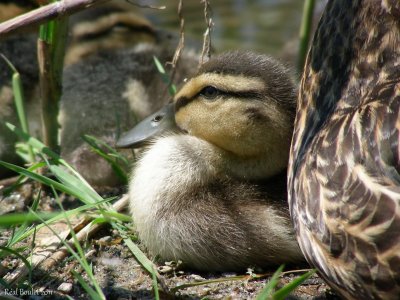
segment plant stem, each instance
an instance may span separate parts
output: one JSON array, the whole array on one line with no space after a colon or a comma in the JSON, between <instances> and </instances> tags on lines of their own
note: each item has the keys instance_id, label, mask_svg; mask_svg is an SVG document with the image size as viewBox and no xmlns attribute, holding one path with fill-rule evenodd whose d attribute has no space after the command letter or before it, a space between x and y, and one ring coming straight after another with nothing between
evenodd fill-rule
<instances>
[{"instance_id":1,"label":"plant stem","mask_svg":"<svg viewBox=\"0 0 400 300\"><path fill-rule=\"evenodd\" d=\"M299 36L300 41L299 45L298 62L297 69L300 75L302 73L306 57L308 50L309 41L312 28L313 12L314 12L315 0L305 0L304 5L302 19Z\"/></svg>"},{"instance_id":2,"label":"plant stem","mask_svg":"<svg viewBox=\"0 0 400 300\"><path fill-rule=\"evenodd\" d=\"M57 120L62 87L62 73L68 22L67 18L60 19L51 21L45 24L40 26L40 33L38 43L38 55L40 78L41 99L44 143L50 148L56 151L58 150L58 133L59 125Z\"/></svg>"}]
</instances>

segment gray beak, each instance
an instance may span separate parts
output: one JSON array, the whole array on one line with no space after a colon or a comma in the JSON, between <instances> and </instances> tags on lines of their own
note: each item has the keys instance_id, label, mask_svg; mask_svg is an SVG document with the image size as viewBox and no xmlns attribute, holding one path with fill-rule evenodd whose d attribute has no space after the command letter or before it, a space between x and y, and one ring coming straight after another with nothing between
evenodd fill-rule
<instances>
[{"instance_id":1,"label":"gray beak","mask_svg":"<svg viewBox=\"0 0 400 300\"><path fill-rule=\"evenodd\" d=\"M121 148L137 148L141 147L144 143L168 131L176 131L178 128L175 122L175 117L174 104L170 103L165 106L155 113L146 118L129 131L124 134L116 143L116 147Z\"/></svg>"}]
</instances>

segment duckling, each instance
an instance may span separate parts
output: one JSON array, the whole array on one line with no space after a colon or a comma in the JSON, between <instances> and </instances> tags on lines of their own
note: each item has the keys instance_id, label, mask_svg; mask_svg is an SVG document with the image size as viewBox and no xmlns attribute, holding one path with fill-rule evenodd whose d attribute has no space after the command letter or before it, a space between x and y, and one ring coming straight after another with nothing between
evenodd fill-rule
<instances>
[{"instance_id":1,"label":"duckling","mask_svg":"<svg viewBox=\"0 0 400 300\"><path fill-rule=\"evenodd\" d=\"M71 17L71 36L65 60L65 68L63 74L63 90L59 114L61 149L61 154L89 183L97 188L113 187L121 184L109 163L92 151L81 137L86 133L113 145L120 134L165 104L162 92L168 92L154 63L153 56L157 57L163 63L172 59L178 40L177 35L154 28L151 23L136 13L136 7L121 1L112 1L103 5L94 7ZM196 62L194 52L186 51L182 58L182 62L177 66L175 81L178 83L191 74Z\"/></svg>"},{"instance_id":2,"label":"duckling","mask_svg":"<svg viewBox=\"0 0 400 300\"><path fill-rule=\"evenodd\" d=\"M157 57L162 62L171 61L178 41L176 35L156 29L147 21L124 6L116 5L121 2L113 2L106 5L93 8L76 15L72 20L72 31L71 43L66 56L66 67L63 74L63 90L59 115L61 146L61 154L88 182L96 187L111 187L121 185L110 164L91 150L81 136L88 134L113 145L122 132L126 130L164 105L167 88L155 65L153 57ZM175 82L182 82L197 67L197 60L194 51L185 51L181 58L181 62L177 65Z\"/></svg>"},{"instance_id":3,"label":"duckling","mask_svg":"<svg viewBox=\"0 0 400 300\"><path fill-rule=\"evenodd\" d=\"M288 188L290 210L300 246L308 262L318 269L319 273L336 292L346 299L400 299L400 165L399 161L400 87L400 1L330 0L322 16L307 59L299 94L298 106L290 158Z\"/></svg>"},{"instance_id":4,"label":"duckling","mask_svg":"<svg viewBox=\"0 0 400 300\"><path fill-rule=\"evenodd\" d=\"M37 7L37 3L33 0L21 0L17 1L7 0L3 0L0 4L0 23L5 21L22 14L28 11Z\"/></svg>"},{"instance_id":5,"label":"duckling","mask_svg":"<svg viewBox=\"0 0 400 300\"><path fill-rule=\"evenodd\" d=\"M90 134L113 145L122 130L126 130L165 104L165 100L160 95L167 90L153 60L153 56L157 56L161 62L172 60L175 46L178 42L177 36L172 33L156 29L149 22L135 13L136 8L121 1L109 1L111 2L88 9L71 17L70 22L70 35L65 58L65 68L63 74L63 92L61 100L59 121L61 128L60 132L61 154L74 167L95 187L111 187L122 184L116 178L111 166L99 156L91 151L89 146L80 138L85 134ZM36 55L36 34L12 36L1 42L0 49L16 66L22 76L26 98L28 117L32 134L40 138L41 132L40 94L38 88L38 69ZM1 72L0 103L7 103L7 106L0 106L0 116L7 113L7 121L14 124L18 123L16 116L10 84L11 72L4 62L0 60ZM7 141L0 145L0 159L15 163L21 163L15 155L15 147L16 137L1 122L0 127L0 141ZM197 64L195 52L185 51L177 68L175 81L179 82L191 74ZM6 170L0 168L0 176L8 176Z\"/></svg>"},{"instance_id":6,"label":"duckling","mask_svg":"<svg viewBox=\"0 0 400 300\"><path fill-rule=\"evenodd\" d=\"M138 47L109 51L102 51L66 68L64 72L63 92L59 119L61 126L61 154L88 182L96 187L111 187L121 185L112 168L105 160L91 150L81 136L88 134L113 145L121 133L165 104L165 99L159 96L166 91L166 86L153 61L153 56L157 56L162 62L171 59L173 54L172 49L164 49L151 45L139 45ZM177 67L176 78L178 82L191 73L198 63L193 54L183 54L181 63Z\"/></svg>"},{"instance_id":7,"label":"duckling","mask_svg":"<svg viewBox=\"0 0 400 300\"><path fill-rule=\"evenodd\" d=\"M160 31L154 28L150 21L138 14L136 7L128 2L113 0L102 5L89 8L71 16L69 21L70 33L68 45L68 49L65 59L65 65L73 64L91 55L98 53L98 51L123 49L141 44L156 44L166 46L167 39L160 38ZM173 42L177 42L171 34L170 38Z\"/></svg>"},{"instance_id":8,"label":"duckling","mask_svg":"<svg viewBox=\"0 0 400 300\"><path fill-rule=\"evenodd\" d=\"M286 173L295 107L295 87L286 68L270 57L249 52L228 52L210 60L202 66L196 76L187 82L174 97L173 102L135 127L118 141L118 146L125 147L146 143L148 139L154 139L135 165L129 187L130 208L139 237L151 254L166 260L182 260L187 267L205 271L241 270L251 266L265 267L286 262L300 262L303 258L295 239L289 217L286 199Z\"/></svg>"}]
</instances>

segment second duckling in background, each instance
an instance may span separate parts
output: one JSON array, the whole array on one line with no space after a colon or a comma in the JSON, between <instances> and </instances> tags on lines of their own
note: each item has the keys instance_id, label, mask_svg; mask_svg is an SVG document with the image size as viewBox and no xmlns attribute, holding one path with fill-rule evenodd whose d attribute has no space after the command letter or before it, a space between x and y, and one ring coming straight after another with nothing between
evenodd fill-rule
<instances>
[{"instance_id":1,"label":"second duckling in background","mask_svg":"<svg viewBox=\"0 0 400 300\"><path fill-rule=\"evenodd\" d=\"M286 172L295 111L296 97L295 86L287 69L270 57L247 52L231 52L216 57L202 66L197 75L185 84L166 108L145 120L121 138L118 144L125 147L143 143L163 131L163 136L155 138L138 162L133 172L129 190L131 211L140 239L151 253L159 256L164 260L181 260L189 267L201 270L219 271L242 270L251 266L265 267L282 263L303 261L303 257L297 244L289 217L286 190Z\"/></svg>"}]
</instances>

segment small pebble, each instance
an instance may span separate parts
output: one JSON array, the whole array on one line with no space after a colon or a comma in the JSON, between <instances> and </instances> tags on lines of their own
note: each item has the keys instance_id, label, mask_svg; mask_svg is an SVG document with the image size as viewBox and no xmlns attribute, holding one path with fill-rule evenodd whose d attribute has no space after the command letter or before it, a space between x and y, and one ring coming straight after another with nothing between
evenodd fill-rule
<instances>
[{"instance_id":1,"label":"small pebble","mask_svg":"<svg viewBox=\"0 0 400 300\"><path fill-rule=\"evenodd\" d=\"M110 236L106 236L104 237L103 237L98 240L100 242L98 243L102 243L106 244L111 242L112 241L112 237Z\"/></svg>"},{"instance_id":2,"label":"small pebble","mask_svg":"<svg viewBox=\"0 0 400 300\"><path fill-rule=\"evenodd\" d=\"M167 266L160 266L157 268L159 273L164 274L166 274L171 272L175 269L173 267Z\"/></svg>"},{"instance_id":3,"label":"small pebble","mask_svg":"<svg viewBox=\"0 0 400 300\"><path fill-rule=\"evenodd\" d=\"M93 250L88 251L85 256L87 259L88 259L92 258L97 251L95 249L91 249Z\"/></svg>"},{"instance_id":4,"label":"small pebble","mask_svg":"<svg viewBox=\"0 0 400 300\"><path fill-rule=\"evenodd\" d=\"M201 276L196 274L192 274L191 273L190 278L196 281L203 281L206 279Z\"/></svg>"},{"instance_id":5,"label":"small pebble","mask_svg":"<svg viewBox=\"0 0 400 300\"><path fill-rule=\"evenodd\" d=\"M74 284L70 283L65 282L61 284L57 289L58 291L68 294L72 291L73 285Z\"/></svg>"}]
</instances>

